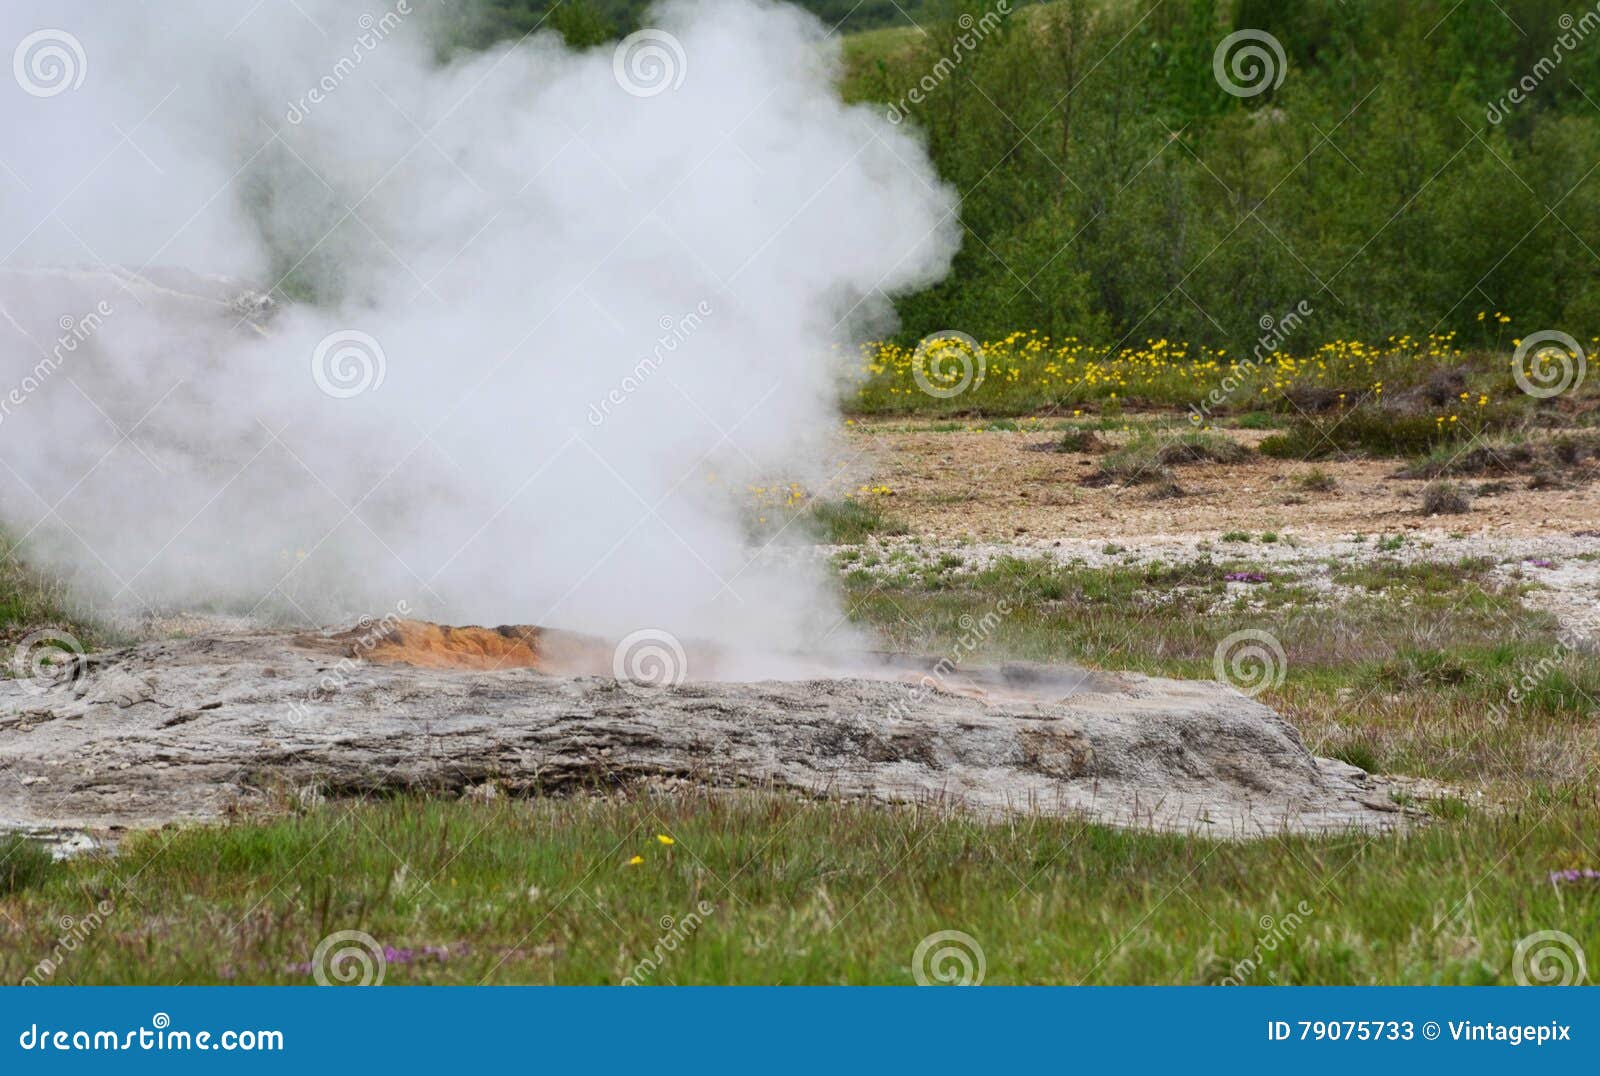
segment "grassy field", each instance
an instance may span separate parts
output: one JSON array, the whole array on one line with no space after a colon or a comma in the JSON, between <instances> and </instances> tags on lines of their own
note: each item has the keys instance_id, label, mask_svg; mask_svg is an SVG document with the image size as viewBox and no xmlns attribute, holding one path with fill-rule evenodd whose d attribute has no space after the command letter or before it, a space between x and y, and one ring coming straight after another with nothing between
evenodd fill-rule
<instances>
[{"instance_id":1,"label":"grassy field","mask_svg":"<svg viewBox=\"0 0 1600 1076\"><path fill-rule=\"evenodd\" d=\"M1551 870L1584 862L1596 804L1589 798L1500 813L1460 807L1449 820L1412 835L1219 843L1036 820L992 826L922 810L815 805L763 794L652 800L587 799L481 804L398 801L323 806L269 825L146 835L115 859L91 858L33 870L4 899L7 939L0 951L0 976L62 983L310 983L320 940L340 931L359 930L385 949L385 983L912 983L919 942L943 930L969 934L990 983L1511 983L1515 942L1542 929L1587 936L1592 967L1600 885L1552 883ZM60 965L42 978L37 964L47 959Z\"/></svg>"},{"instance_id":2,"label":"grassy field","mask_svg":"<svg viewBox=\"0 0 1600 1076\"><path fill-rule=\"evenodd\" d=\"M955 943L992 983L1509 983L1517 940L1550 929L1586 940L1590 967L1600 960L1600 883L1551 881L1553 872L1594 868L1600 658L1573 654L1497 726L1485 725L1485 713L1556 641L1554 620L1524 604L1525 584L1496 578L1489 563L1334 565L1332 596L1283 573L1240 594L1226 576L1249 569L1264 536L1237 535L1197 561L1161 566L1045 566L1013 557L980 569L865 546L838 553L853 614L896 646L937 654L1000 598L1014 604L983 654L1210 677L1216 638L1241 625L1270 626L1285 642L1287 676L1264 697L1301 728L1313 748L1379 771L1436 779L1415 796L1434 821L1411 834L1214 842L1036 818L993 825L934 810L813 802L774 792L582 796L530 801L378 800L288 804L271 819L136 835L118 851L53 863L36 847L13 841L0 868L0 979L64 983L308 982L337 972L321 940L345 930L364 933L388 983L822 983L905 982L962 968L955 955L934 968L918 943L944 930L971 936ZM361 961L352 955L338 966L358 976Z\"/></svg>"}]
</instances>

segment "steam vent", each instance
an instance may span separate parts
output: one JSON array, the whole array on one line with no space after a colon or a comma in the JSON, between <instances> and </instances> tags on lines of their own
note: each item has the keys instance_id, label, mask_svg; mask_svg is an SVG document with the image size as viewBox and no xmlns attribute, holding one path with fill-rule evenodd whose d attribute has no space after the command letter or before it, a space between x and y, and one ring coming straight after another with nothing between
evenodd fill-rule
<instances>
[{"instance_id":1,"label":"steam vent","mask_svg":"<svg viewBox=\"0 0 1600 1076\"><path fill-rule=\"evenodd\" d=\"M817 796L942 805L987 816L1033 813L1230 837L1390 826L1402 818L1374 779L1347 764L1312 756L1291 727L1266 707L1223 685L1024 664L946 673L912 659L867 655L848 663L797 658L757 660L686 645L684 680L656 686L616 676L617 647L608 641L532 627L476 628L398 621L322 633L254 632L155 642L75 659L48 683L0 680L0 765L17 778L0 787L0 825L55 833L214 820L300 797L409 791L525 796L689 782L719 789L764 787ZM744 669L767 678L732 679Z\"/></svg>"}]
</instances>

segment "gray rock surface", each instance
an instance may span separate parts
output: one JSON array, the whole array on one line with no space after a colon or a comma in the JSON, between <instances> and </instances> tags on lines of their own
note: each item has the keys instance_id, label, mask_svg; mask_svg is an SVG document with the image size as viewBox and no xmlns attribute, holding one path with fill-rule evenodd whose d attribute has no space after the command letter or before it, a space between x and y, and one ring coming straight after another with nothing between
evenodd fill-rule
<instances>
[{"instance_id":1,"label":"gray rock surface","mask_svg":"<svg viewBox=\"0 0 1600 1076\"><path fill-rule=\"evenodd\" d=\"M1311 756L1294 730L1266 707L1220 684L1093 673L1062 698L996 690L930 690L907 679L831 678L650 688L595 676L561 677L529 669L474 671L352 661L305 635L259 632L148 643L79 660L61 682L0 681L0 828L64 832L216 820L293 795L343 795L407 790L481 794L487 785L513 796L682 780L720 787L757 786L887 802L939 802L992 816L1029 812L1230 837L1392 826L1403 819L1374 779L1345 764ZM1017 666L969 684L1025 681L1060 686L1040 667Z\"/></svg>"}]
</instances>

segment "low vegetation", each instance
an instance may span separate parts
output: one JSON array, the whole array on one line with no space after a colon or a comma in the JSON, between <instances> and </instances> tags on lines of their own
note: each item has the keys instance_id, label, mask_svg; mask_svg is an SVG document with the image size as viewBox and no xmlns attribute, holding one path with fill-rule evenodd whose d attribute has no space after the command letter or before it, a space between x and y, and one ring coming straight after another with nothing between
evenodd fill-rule
<instances>
[{"instance_id":1,"label":"low vegetation","mask_svg":"<svg viewBox=\"0 0 1600 1076\"><path fill-rule=\"evenodd\" d=\"M1521 803L1537 786L1569 790L1600 765L1600 655L1568 651L1555 618L1524 604L1524 583L1502 581L1488 561L1430 562L1381 557L1356 564L1329 563L1331 589L1312 586L1307 574L1262 568L1249 559L1249 534L1227 535L1216 559L1098 568L1007 557L975 571L956 559L924 561L902 550L870 570L858 567L848 574L856 617L880 628L890 647L934 654L954 652L967 630L1004 600L1010 611L982 641L977 661L1016 658L1211 679L1219 642L1239 630L1267 630L1283 648L1282 681L1261 696L1300 727L1312 749L1329 755L1361 742L1371 769L1457 782ZM1396 539L1378 544L1380 551L1399 551ZM1503 711L1491 726L1484 716ZM1524 682L1535 669L1536 688Z\"/></svg>"},{"instance_id":2,"label":"low vegetation","mask_svg":"<svg viewBox=\"0 0 1600 1076\"><path fill-rule=\"evenodd\" d=\"M385 951L385 983L912 983L917 945L936 931L961 930L982 950L986 983L1509 983L1515 941L1533 931L1559 929L1588 940L1590 965L1600 956L1588 924L1600 910L1600 886L1553 884L1551 873L1590 863L1583 836L1595 809L1592 788L1587 799L1552 798L1536 810L1505 812L1441 801L1452 820L1406 836L1299 838L1233 843L1100 828L1056 820L1016 819L999 826L933 811L810 802L756 793L632 799L583 797L476 804L405 799L314 807L263 826L187 830L134 837L117 857L92 855L54 866L2 900L12 926L0 955L0 979L17 983L54 955L60 964L43 982L311 984L317 944L336 931L361 930ZM57 949L65 916L81 921L99 908L110 909L64 954ZM1288 925L1263 952L1263 915Z\"/></svg>"},{"instance_id":3,"label":"low vegetation","mask_svg":"<svg viewBox=\"0 0 1600 1076\"><path fill-rule=\"evenodd\" d=\"M1253 454L1248 448L1221 435L1202 432L1190 432L1173 435L1142 432L1131 441L1102 458L1098 470L1084 480L1088 485L1131 484L1172 481L1173 467L1205 463L1238 463Z\"/></svg>"},{"instance_id":4,"label":"low vegetation","mask_svg":"<svg viewBox=\"0 0 1600 1076\"><path fill-rule=\"evenodd\" d=\"M1427 516L1464 514L1470 511L1471 505L1469 496L1458 485L1448 482L1434 482L1424 488L1421 498L1421 512Z\"/></svg>"}]
</instances>

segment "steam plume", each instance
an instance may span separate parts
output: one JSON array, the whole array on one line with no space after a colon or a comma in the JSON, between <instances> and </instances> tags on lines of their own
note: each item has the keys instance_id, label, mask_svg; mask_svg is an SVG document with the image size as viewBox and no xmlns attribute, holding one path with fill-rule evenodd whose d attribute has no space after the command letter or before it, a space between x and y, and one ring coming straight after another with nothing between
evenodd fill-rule
<instances>
[{"instance_id":1,"label":"steam plume","mask_svg":"<svg viewBox=\"0 0 1600 1076\"><path fill-rule=\"evenodd\" d=\"M546 32L484 53L441 58L428 0L381 8L334 0L248 6L181 0L52 4L12 1L0 13L0 42L60 47L54 55L16 55L16 85L0 87L0 307L0 517L31 553L70 573L84 595L131 609L201 606L329 619L396 606L460 622L543 622L619 636L643 626L749 644L791 646L837 620L819 579L780 575L753 560L736 503L745 481L806 466L836 427L833 346L888 316L887 297L942 276L959 238L953 200L910 135L837 97L838 50L817 21L795 8L750 0L665 4L650 35L577 53ZM275 317L215 277L253 281L282 301Z\"/></svg>"}]
</instances>

